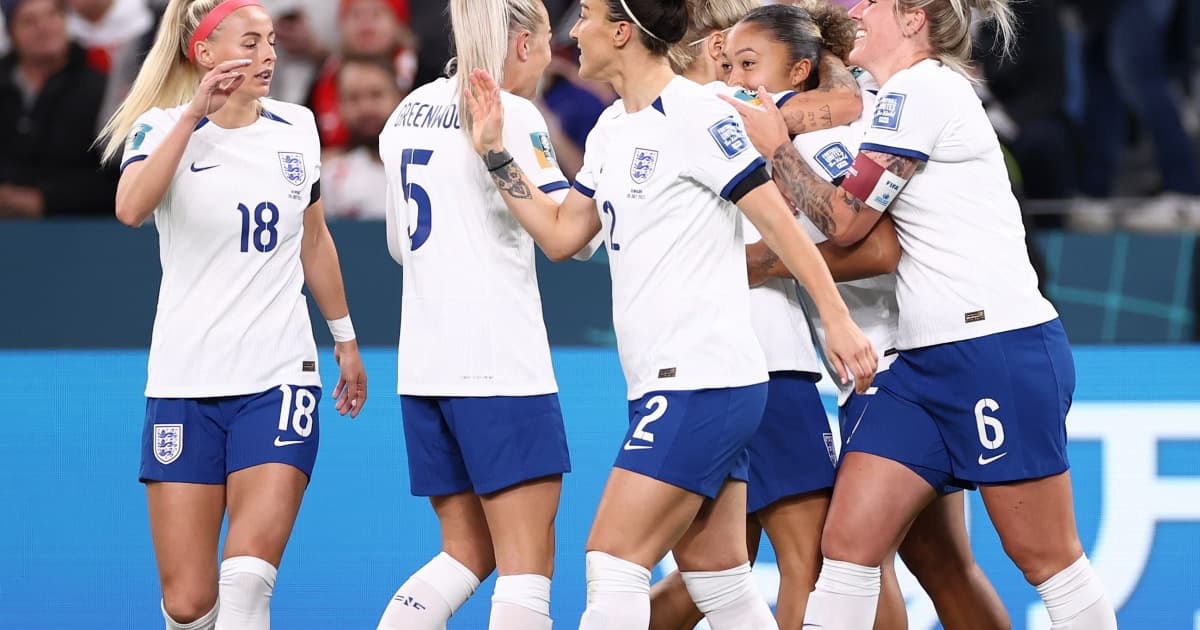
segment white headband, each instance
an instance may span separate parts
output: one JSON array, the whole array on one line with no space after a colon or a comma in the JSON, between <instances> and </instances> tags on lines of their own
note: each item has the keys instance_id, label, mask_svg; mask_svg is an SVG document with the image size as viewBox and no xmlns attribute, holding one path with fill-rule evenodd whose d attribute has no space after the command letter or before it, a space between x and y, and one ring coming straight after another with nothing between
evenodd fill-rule
<instances>
[{"instance_id":1,"label":"white headband","mask_svg":"<svg viewBox=\"0 0 1200 630\"><path fill-rule=\"evenodd\" d=\"M630 9L627 0L619 0L625 12L630 18L631 21L642 31L654 39L666 44L670 45L670 44L652 32L643 25L642 24Z\"/></svg>"}]
</instances>

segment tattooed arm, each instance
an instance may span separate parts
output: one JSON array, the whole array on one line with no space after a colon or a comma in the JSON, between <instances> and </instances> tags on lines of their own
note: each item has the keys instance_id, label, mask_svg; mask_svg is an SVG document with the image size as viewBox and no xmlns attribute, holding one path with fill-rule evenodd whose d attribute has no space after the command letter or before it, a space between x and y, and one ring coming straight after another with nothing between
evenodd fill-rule
<instances>
[{"instance_id":1,"label":"tattooed arm","mask_svg":"<svg viewBox=\"0 0 1200 630\"><path fill-rule=\"evenodd\" d=\"M549 195L536 188L503 145L503 110L499 87L491 77L477 69L472 75L472 89L467 91L467 100L471 113L473 141L492 179L509 209L548 257L555 261L565 260L585 248L602 227L594 201L574 188L564 196L561 192Z\"/></svg>"},{"instance_id":2,"label":"tattooed arm","mask_svg":"<svg viewBox=\"0 0 1200 630\"><path fill-rule=\"evenodd\" d=\"M826 129L849 124L859 119L863 111L863 106L860 87L849 70L840 59L825 50L821 56L819 68L821 83L813 90L795 94L785 102L781 109L789 131L793 135Z\"/></svg>"},{"instance_id":3,"label":"tattooed arm","mask_svg":"<svg viewBox=\"0 0 1200 630\"><path fill-rule=\"evenodd\" d=\"M850 247L841 247L829 241L821 242L817 247L836 282L849 282L895 272L901 253L894 225L890 217L885 215L862 241ZM747 246L747 260L751 287L758 286L772 278L792 278L791 274L776 255L761 241Z\"/></svg>"}]
</instances>

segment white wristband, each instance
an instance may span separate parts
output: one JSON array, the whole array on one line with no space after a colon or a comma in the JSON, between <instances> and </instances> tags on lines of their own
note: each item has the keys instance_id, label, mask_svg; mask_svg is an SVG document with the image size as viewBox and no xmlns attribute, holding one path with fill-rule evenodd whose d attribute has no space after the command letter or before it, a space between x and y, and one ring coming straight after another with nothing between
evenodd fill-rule
<instances>
[{"instance_id":1,"label":"white wristband","mask_svg":"<svg viewBox=\"0 0 1200 630\"><path fill-rule=\"evenodd\" d=\"M335 342L347 342L355 340L356 336L351 318L348 314L347 316L336 320L327 320L327 324Z\"/></svg>"}]
</instances>

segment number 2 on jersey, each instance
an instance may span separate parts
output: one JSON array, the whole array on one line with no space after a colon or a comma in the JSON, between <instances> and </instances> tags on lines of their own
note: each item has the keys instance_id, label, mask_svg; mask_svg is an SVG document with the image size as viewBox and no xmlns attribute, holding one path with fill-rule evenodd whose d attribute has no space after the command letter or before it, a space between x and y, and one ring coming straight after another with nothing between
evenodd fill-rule
<instances>
[{"instance_id":1,"label":"number 2 on jersey","mask_svg":"<svg viewBox=\"0 0 1200 630\"><path fill-rule=\"evenodd\" d=\"M616 210L610 201L605 201L603 205L603 212L611 217L610 228L610 233L608 241L612 251L620 251L620 245L615 242L615 231L617 220Z\"/></svg>"},{"instance_id":2,"label":"number 2 on jersey","mask_svg":"<svg viewBox=\"0 0 1200 630\"><path fill-rule=\"evenodd\" d=\"M427 191L419 185L411 182L409 175L409 169L410 165L424 166L429 164L433 156L433 150L417 149L404 149L402 153L401 173L403 194L406 201L417 203L417 222L416 229L409 232L412 251L416 251L428 240L431 230L431 201Z\"/></svg>"}]
</instances>

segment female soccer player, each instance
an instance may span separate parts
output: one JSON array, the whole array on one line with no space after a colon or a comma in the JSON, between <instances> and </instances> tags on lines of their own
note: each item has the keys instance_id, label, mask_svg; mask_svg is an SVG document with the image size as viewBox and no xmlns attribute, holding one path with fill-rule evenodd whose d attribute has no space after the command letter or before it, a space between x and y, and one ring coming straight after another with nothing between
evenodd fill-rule
<instances>
[{"instance_id":1,"label":"female soccer player","mask_svg":"<svg viewBox=\"0 0 1200 630\"><path fill-rule=\"evenodd\" d=\"M473 121L461 101L472 68L486 68L500 78L508 117L501 134L525 172L540 189L561 202L570 186L557 165L544 119L530 101L551 56L549 17L541 0L451 0L450 10L457 53L457 73L415 90L393 114L380 139L388 180L390 253L404 267L404 295L399 346L399 387L413 495L429 497L441 524L442 552L402 584L381 618L379 629L439 630L494 568L499 570L489 626L493 629L550 629L550 581L554 564L554 525L563 474L571 469L535 271L533 240L513 217L474 150L469 133Z\"/></svg>"},{"instance_id":2,"label":"female soccer player","mask_svg":"<svg viewBox=\"0 0 1200 630\"><path fill-rule=\"evenodd\" d=\"M474 71L469 101L473 112L475 144L513 213L550 256L565 259L604 229L613 276L614 322L629 394L630 425L600 505L587 546L588 607L579 626L584 630L648 627L650 568L673 548L692 597L714 628L775 628L774 618L751 582L745 542L745 446L762 418L766 392L765 362L750 322L743 242L734 203L750 216L768 243L813 292L826 324L835 329L831 351L835 364L849 367L865 388L874 372L875 354L848 317L819 254L799 228L730 111L699 85L674 75L664 55L688 28L684 0L584 0L573 34L581 49L581 76L610 82L623 99L607 110L587 141L584 166L572 191L561 205L539 191L510 153L501 127L504 116L499 88L485 71Z\"/></svg>"},{"instance_id":3,"label":"female soccer player","mask_svg":"<svg viewBox=\"0 0 1200 630\"><path fill-rule=\"evenodd\" d=\"M816 387L821 368L793 277L786 272L777 278L759 278L750 292L752 321L769 369L767 404L762 421L749 445L749 463L747 539L751 561L756 555L764 527L774 546L781 576L775 616L783 628L800 627L806 601L820 567L820 535L834 482L834 450L828 419ZM788 39L761 50L763 56L774 53L776 67L783 69L767 89L789 104L806 101L812 111L835 107L839 100L854 99L859 113L864 109L858 87L808 91L818 80L817 68L825 41L840 45L842 56L852 46L854 27L842 10L840 23L833 20L831 10L821 15L829 30L824 35L805 11L787 6L760 7L756 0L694 0L689 4L691 25L688 35L669 52L673 66L687 77L720 92L737 93L743 99L754 99L750 92L725 85L725 78L735 85L753 63L745 59L747 35L766 41L780 34ZM827 243L821 248L837 281L894 272L900 249L890 223L873 233L869 243L848 253ZM677 571L653 586L651 628L661 630L694 627L701 618ZM752 279L764 264L786 269L761 241L753 225L743 218ZM843 62L835 57L820 65L827 72L818 79L855 84ZM846 126L809 134L829 146L848 133ZM733 26L748 14L757 15L770 28ZM893 575L892 584L897 618L904 619L903 602ZM740 65L730 76L730 65L724 53L738 52ZM738 43L733 38L740 30L743 36Z\"/></svg>"},{"instance_id":4,"label":"female soccer player","mask_svg":"<svg viewBox=\"0 0 1200 630\"><path fill-rule=\"evenodd\" d=\"M840 245L858 241L886 210L894 216L904 253L898 269L899 355L891 369L879 376L878 389L851 430L823 538L824 565L804 620L807 626L864 630L872 625L878 591L880 562L920 511L948 484L977 485L1008 554L1043 598L1055 628L1116 629L1115 613L1082 550L1076 529L1066 451L1065 418L1074 390L1074 366L1066 336L1052 306L1038 292L999 143L963 70L971 50L970 21L974 9L990 14L1008 40L1013 30L1007 0L864 0L850 12L859 27L851 60L869 71L883 86L851 174L837 187L818 177L788 141L785 125L768 102L764 111L739 106L759 147L770 154L776 175L813 223Z\"/></svg>"},{"instance_id":5,"label":"female soccer player","mask_svg":"<svg viewBox=\"0 0 1200 630\"><path fill-rule=\"evenodd\" d=\"M321 394L317 355L302 287L306 284L329 322L341 375L334 393L337 411L357 416L366 400L366 381L346 303L335 245L325 225L319 187L319 143L313 114L303 107L266 99L275 67L273 24L256 0L170 0L153 47L129 95L104 129L109 159L125 150L115 212L124 225L139 226L153 214L160 238L163 273L151 347L140 479L147 485L151 529L163 593L162 607L167 629L220 628L263 630L271 627L269 606L277 571L315 461L319 437L318 406ZM215 561L225 509L230 519L219 574Z\"/></svg>"}]
</instances>

